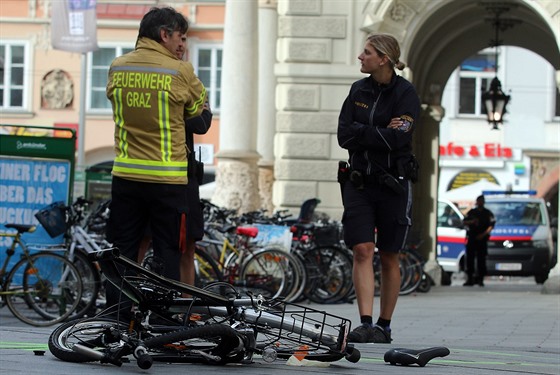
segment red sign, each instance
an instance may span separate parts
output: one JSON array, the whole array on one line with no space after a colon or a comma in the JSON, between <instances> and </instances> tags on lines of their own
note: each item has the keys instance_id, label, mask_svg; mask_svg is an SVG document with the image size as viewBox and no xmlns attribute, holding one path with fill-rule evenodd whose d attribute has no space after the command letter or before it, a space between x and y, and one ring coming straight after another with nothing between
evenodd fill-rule
<instances>
[{"instance_id":1,"label":"red sign","mask_svg":"<svg viewBox=\"0 0 560 375\"><path fill-rule=\"evenodd\" d=\"M462 157L469 156L473 158L481 157L488 158L504 158L508 159L513 157L513 153L512 149L508 147L504 147L497 143L487 143L482 146L473 145L467 146L457 145L450 141L447 145L440 145L439 150L441 156L451 156Z\"/></svg>"},{"instance_id":2,"label":"red sign","mask_svg":"<svg viewBox=\"0 0 560 375\"><path fill-rule=\"evenodd\" d=\"M54 123L54 127L57 128L62 128L71 129L75 130L76 138L76 151L78 148L78 138L79 136L78 132L79 128L79 124L75 123ZM59 130L54 130L54 134L53 135L54 137L67 138L71 138L71 135L72 136L70 132L66 130L61 129Z\"/></svg>"}]
</instances>

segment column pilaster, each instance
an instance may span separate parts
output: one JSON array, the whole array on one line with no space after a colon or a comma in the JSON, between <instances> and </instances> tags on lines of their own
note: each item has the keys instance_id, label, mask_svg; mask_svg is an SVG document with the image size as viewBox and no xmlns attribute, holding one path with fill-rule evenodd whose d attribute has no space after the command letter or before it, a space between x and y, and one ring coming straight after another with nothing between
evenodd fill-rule
<instances>
[{"instance_id":1,"label":"column pilaster","mask_svg":"<svg viewBox=\"0 0 560 375\"><path fill-rule=\"evenodd\" d=\"M258 171L257 162L260 156L256 150L258 97L257 85L258 79L258 0L226 0L224 35L224 46L222 64L222 102L220 114L220 150L217 155L216 188L212 201L219 206L237 209L241 212L253 211L260 208L260 201L258 189Z\"/></svg>"}]
</instances>

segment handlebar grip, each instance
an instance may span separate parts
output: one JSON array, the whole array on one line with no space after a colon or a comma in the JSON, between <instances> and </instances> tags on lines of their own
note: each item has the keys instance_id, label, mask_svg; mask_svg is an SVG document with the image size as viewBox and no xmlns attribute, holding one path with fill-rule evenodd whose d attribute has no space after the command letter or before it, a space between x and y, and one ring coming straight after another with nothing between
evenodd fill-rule
<instances>
[{"instance_id":1,"label":"handlebar grip","mask_svg":"<svg viewBox=\"0 0 560 375\"><path fill-rule=\"evenodd\" d=\"M74 351L78 353L88 357L94 360L98 360L102 363L110 363L119 367L122 366L122 362L117 359L112 359L105 354L102 353L89 348L80 344L74 344L72 348Z\"/></svg>"},{"instance_id":2,"label":"handlebar grip","mask_svg":"<svg viewBox=\"0 0 560 375\"><path fill-rule=\"evenodd\" d=\"M153 361L152 357L148 354L143 354L137 357L137 365L142 369L148 369L152 366L153 362Z\"/></svg>"}]
</instances>

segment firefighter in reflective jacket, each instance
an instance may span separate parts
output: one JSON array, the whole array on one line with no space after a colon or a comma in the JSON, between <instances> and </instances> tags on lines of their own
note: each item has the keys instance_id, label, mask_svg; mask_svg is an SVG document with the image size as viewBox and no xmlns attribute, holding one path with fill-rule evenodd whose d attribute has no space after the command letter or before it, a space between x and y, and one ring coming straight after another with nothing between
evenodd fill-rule
<instances>
[{"instance_id":1,"label":"firefighter in reflective jacket","mask_svg":"<svg viewBox=\"0 0 560 375\"><path fill-rule=\"evenodd\" d=\"M128 258L137 260L139 244L145 233L148 223L152 234L154 254L161 266L161 272L164 276L178 280L181 250L185 242L184 224L187 211L186 191L188 162L186 144L185 119L201 115L206 98L206 90L195 74L191 64L176 57L178 53L186 48L186 37L188 23L184 16L171 8L152 8L141 21L135 50L116 58L110 66L106 94L112 104L115 127L114 140L115 156L113 170L111 213L107 230L108 239ZM118 290L109 286L107 294L107 307L118 302Z\"/></svg>"}]
</instances>

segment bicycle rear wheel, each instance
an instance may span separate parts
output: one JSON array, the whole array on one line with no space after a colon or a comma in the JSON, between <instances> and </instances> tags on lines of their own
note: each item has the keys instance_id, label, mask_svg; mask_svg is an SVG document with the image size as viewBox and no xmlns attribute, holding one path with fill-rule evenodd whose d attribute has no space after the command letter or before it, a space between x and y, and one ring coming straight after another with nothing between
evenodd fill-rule
<instances>
[{"instance_id":1,"label":"bicycle rear wheel","mask_svg":"<svg viewBox=\"0 0 560 375\"><path fill-rule=\"evenodd\" d=\"M299 285L301 275L297 271L291 264L295 264L297 261L294 256L283 250L267 248L255 252L243 263L240 273L240 278L234 285L240 290L245 289L256 294L261 294L267 298L289 297L292 293L292 289Z\"/></svg>"},{"instance_id":2,"label":"bicycle rear wheel","mask_svg":"<svg viewBox=\"0 0 560 375\"><path fill-rule=\"evenodd\" d=\"M406 295L414 292L422 280L423 268L424 263L420 255L412 250L406 249L400 252L399 257L399 267L401 279L399 295ZM380 296L381 289L382 271L380 256L376 252L373 263L375 287L374 294L376 296Z\"/></svg>"},{"instance_id":3,"label":"bicycle rear wheel","mask_svg":"<svg viewBox=\"0 0 560 375\"><path fill-rule=\"evenodd\" d=\"M281 296L284 302L295 302L303 293L307 281L307 273L302 259L294 253L288 252L282 248L269 246L260 251L269 251L278 252L283 256L288 253L287 258L283 262L284 270L286 278L283 290Z\"/></svg>"},{"instance_id":4,"label":"bicycle rear wheel","mask_svg":"<svg viewBox=\"0 0 560 375\"><path fill-rule=\"evenodd\" d=\"M28 324L35 326L50 326L61 322L68 318L76 309L80 302L83 288L80 274L76 267L64 257L54 253L40 252L21 259L10 271L3 292L6 298L6 304L15 317Z\"/></svg>"},{"instance_id":5,"label":"bicycle rear wheel","mask_svg":"<svg viewBox=\"0 0 560 375\"><path fill-rule=\"evenodd\" d=\"M304 294L310 301L318 303L335 303L345 298L350 292L353 286L352 279L352 274L353 262L351 256L346 249L334 246L322 246L312 248L303 252L303 256L308 277L308 281L304 290Z\"/></svg>"},{"instance_id":6,"label":"bicycle rear wheel","mask_svg":"<svg viewBox=\"0 0 560 375\"><path fill-rule=\"evenodd\" d=\"M83 286L81 300L75 312L69 318L76 319L86 315L93 316L96 312L96 305L101 286L101 279L100 272L95 264L88 259L84 249L76 248L73 255L73 263L80 273Z\"/></svg>"},{"instance_id":7,"label":"bicycle rear wheel","mask_svg":"<svg viewBox=\"0 0 560 375\"><path fill-rule=\"evenodd\" d=\"M401 279L401 286L399 294L402 295L406 295L415 291L422 281L423 267L424 262L421 256L413 250L409 249L404 249L400 255Z\"/></svg>"},{"instance_id":8,"label":"bicycle rear wheel","mask_svg":"<svg viewBox=\"0 0 560 375\"><path fill-rule=\"evenodd\" d=\"M194 261L195 267L195 287L203 288L209 284L214 282L223 281L224 278L219 266L216 262L213 257L206 252L206 247L197 244L195 250L195 257Z\"/></svg>"}]
</instances>

